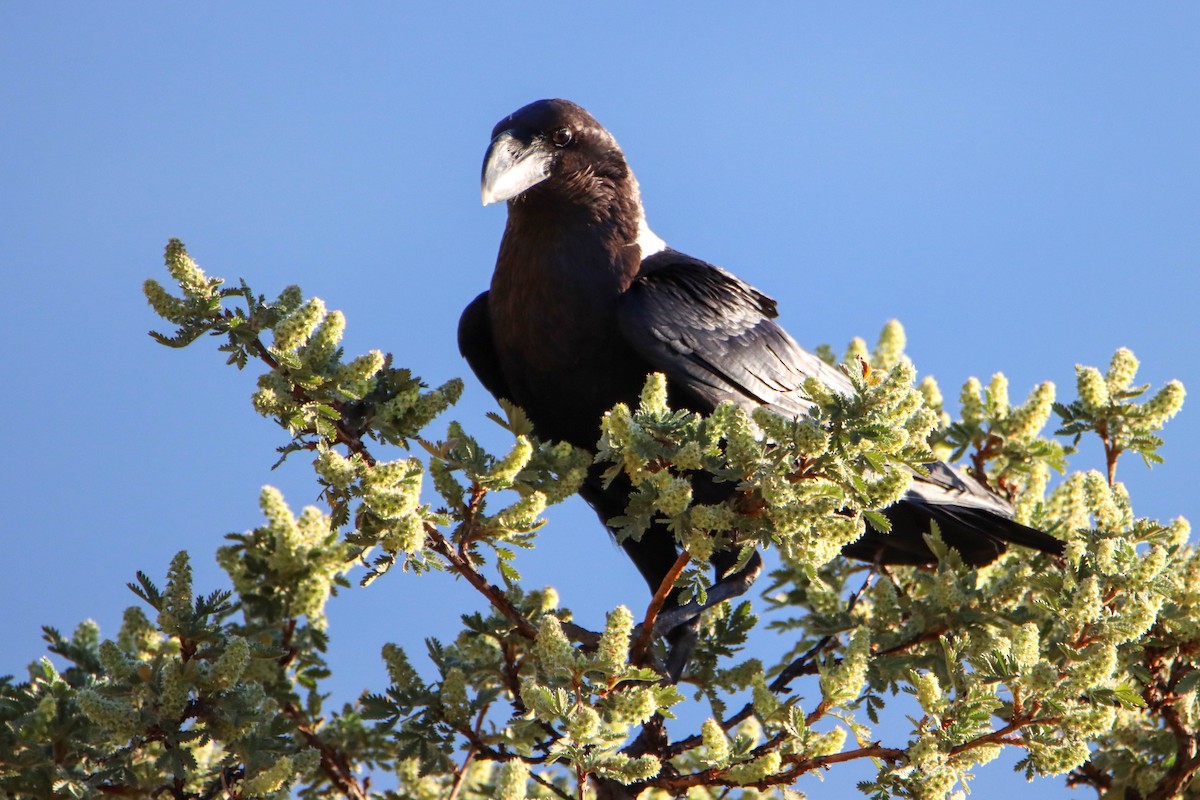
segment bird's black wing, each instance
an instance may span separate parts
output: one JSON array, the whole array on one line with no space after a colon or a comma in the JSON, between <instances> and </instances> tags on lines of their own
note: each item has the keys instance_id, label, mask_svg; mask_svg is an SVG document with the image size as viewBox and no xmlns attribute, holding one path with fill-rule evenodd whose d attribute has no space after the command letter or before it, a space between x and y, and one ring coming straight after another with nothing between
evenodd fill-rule
<instances>
[{"instance_id":1,"label":"bird's black wing","mask_svg":"<svg viewBox=\"0 0 1200 800\"><path fill-rule=\"evenodd\" d=\"M805 351L773 319L776 315L776 302L726 271L668 248L645 259L638 277L622 297L618 307L619 328L626 341L658 371L662 372L678 387L714 405L725 400L750 408L762 404L790 417L806 413L812 404L801 389L806 378L812 375L838 393L852 392L849 378L814 355Z\"/></svg>"},{"instance_id":2,"label":"bird's black wing","mask_svg":"<svg viewBox=\"0 0 1200 800\"><path fill-rule=\"evenodd\" d=\"M467 307L461 315L458 328L458 345L460 351L479 380L490 393L497 398L511 399L511 394L496 352L493 340L487 290L476 297Z\"/></svg>"},{"instance_id":3,"label":"bird's black wing","mask_svg":"<svg viewBox=\"0 0 1200 800\"><path fill-rule=\"evenodd\" d=\"M926 564L932 561L932 554L922 535L930 531L930 522L936 522L943 541L957 550L968 565L978 566L990 563L1004 553L1010 543L1057 555L1064 551L1064 543L1051 535L1014 521L1012 506L970 476L960 474L941 461L924 465L927 474L915 474L912 484L901 500L883 511L893 525L892 533L883 534L870 530L860 539L842 550L846 554L863 560L890 563Z\"/></svg>"},{"instance_id":4,"label":"bird's black wing","mask_svg":"<svg viewBox=\"0 0 1200 800\"><path fill-rule=\"evenodd\" d=\"M727 400L747 408L762 404L786 416L805 414L812 405L802 389L806 377L815 377L832 390L846 395L854 390L847 376L804 350L775 321L775 302L722 269L668 249L646 258L639 275L617 306L622 337L656 370L664 373L676 388L713 406ZM944 540L972 564L987 564L1004 552L1009 542L1061 554L1063 544L1053 537L1013 521L1011 506L976 482L959 475L944 463L927 464L928 475L916 476L911 488L900 501L885 510L894 528L888 535L870 531L844 551L850 556L885 563L931 563L935 559L924 539L935 521Z\"/></svg>"}]
</instances>

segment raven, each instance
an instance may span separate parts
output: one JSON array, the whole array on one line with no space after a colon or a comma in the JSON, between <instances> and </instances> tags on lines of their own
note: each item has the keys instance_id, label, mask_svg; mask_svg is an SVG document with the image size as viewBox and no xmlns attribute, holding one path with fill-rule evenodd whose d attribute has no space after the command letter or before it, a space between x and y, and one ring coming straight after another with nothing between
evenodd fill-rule
<instances>
[{"instance_id":1,"label":"raven","mask_svg":"<svg viewBox=\"0 0 1200 800\"><path fill-rule=\"evenodd\" d=\"M665 373L671 406L708 414L723 400L750 409L761 404L789 417L806 413L811 405L800 387L812 375L838 393L853 392L849 377L801 348L776 322L776 302L725 270L671 249L648 228L635 178L613 136L581 107L564 99L534 101L496 124L482 167L483 204L507 200L508 217L489 291L482 292L463 312L458 331L459 349L489 392L524 408L539 438L561 440L595 452L602 414L619 402L634 406L649 372ZM923 538L935 520L945 541L970 565L989 564L1013 543L1058 555L1064 547L1058 539L1013 521L1011 506L974 480L936 462L897 503L882 511L893 525L888 535L872 531L844 549L846 556L882 564L932 564L936 559ZM655 523L640 539L621 543L654 592L678 558L675 538L665 525ZM580 492L604 522L625 512L631 484L621 478L606 488L595 465ZM756 553L751 563L713 588L708 605L745 590L762 565ZM694 495L704 503L729 497L733 485L699 480ZM734 564L736 556L729 549L712 557L719 578ZM669 616L671 625L693 624L702 607Z\"/></svg>"}]
</instances>

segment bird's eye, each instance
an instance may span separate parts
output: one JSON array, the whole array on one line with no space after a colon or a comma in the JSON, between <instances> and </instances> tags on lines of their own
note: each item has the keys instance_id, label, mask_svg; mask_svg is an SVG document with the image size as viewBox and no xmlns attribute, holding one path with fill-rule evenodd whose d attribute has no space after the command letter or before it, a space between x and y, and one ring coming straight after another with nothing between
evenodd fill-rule
<instances>
[{"instance_id":1,"label":"bird's eye","mask_svg":"<svg viewBox=\"0 0 1200 800\"><path fill-rule=\"evenodd\" d=\"M566 128L561 128L552 133L551 140L554 145L561 148L570 144L573 140L573 134L571 130Z\"/></svg>"}]
</instances>

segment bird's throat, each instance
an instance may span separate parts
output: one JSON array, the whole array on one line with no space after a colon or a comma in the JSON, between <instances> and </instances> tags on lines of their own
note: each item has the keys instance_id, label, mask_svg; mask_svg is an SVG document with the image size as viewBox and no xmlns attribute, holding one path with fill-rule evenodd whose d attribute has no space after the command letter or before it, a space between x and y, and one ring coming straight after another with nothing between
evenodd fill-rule
<instances>
[{"instance_id":1,"label":"bird's throat","mask_svg":"<svg viewBox=\"0 0 1200 800\"><path fill-rule=\"evenodd\" d=\"M587 347L587 339L601 339L613 333L617 300L635 278L640 264L640 249L636 246L637 228L636 219L623 225L614 220L563 225L561 220L550 220L513 208L502 241L490 293L492 319L498 338L520 343L522 350L535 343L542 356L568 357Z\"/></svg>"}]
</instances>

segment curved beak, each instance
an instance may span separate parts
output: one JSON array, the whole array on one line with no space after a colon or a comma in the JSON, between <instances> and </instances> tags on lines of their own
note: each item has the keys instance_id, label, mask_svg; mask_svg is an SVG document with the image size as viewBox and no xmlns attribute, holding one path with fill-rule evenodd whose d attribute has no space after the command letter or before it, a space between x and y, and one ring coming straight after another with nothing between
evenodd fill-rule
<instances>
[{"instance_id":1,"label":"curved beak","mask_svg":"<svg viewBox=\"0 0 1200 800\"><path fill-rule=\"evenodd\" d=\"M500 132L492 141L485 156L482 173L481 192L483 205L511 199L546 179L550 174L553 152L547 149L539 139L523 142L512 130Z\"/></svg>"}]
</instances>

